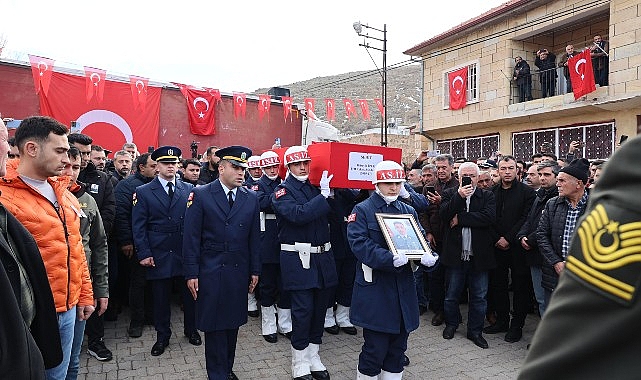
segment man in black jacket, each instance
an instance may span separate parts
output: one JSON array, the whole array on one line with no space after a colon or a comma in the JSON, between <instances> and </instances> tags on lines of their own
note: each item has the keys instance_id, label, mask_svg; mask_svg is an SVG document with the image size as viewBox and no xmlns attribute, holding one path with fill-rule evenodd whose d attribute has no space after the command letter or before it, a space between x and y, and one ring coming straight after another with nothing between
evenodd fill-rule
<instances>
[{"instance_id":1,"label":"man in black jacket","mask_svg":"<svg viewBox=\"0 0 641 380\"><path fill-rule=\"evenodd\" d=\"M517 233L525 221L535 197L535 192L529 187L516 179L517 166L515 158L511 156L503 156L498 163L500 182L492 188L496 201L496 222L491 229L497 267L490 274L490 302L497 315L496 323L484 329L487 334L507 332L504 339L508 342L515 342L521 339L524 322L531 305L531 282L530 271L525 261L523 251L517 239ZM508 293L508 279L510 268L514 294L513 299L514 316L510 325L510 299Z\"/></svg>"},{"instance_id":2,"label":"man in black jacket","mask_svg":"<svg viewBox=\"0 0 641 380\"><path fill-rule=\"evenodd\" d=\"M530 69L529 64L518 55L515 59L515 64L513 76L513 80L515 81L519 91L519 102L522 102L532 100L531 90L532 84Z\"/></svg>"},{"instance_id":3,"label":"man in black jacket","mask_svg":"<svg viewBox=\"0 0 641 380\"><path fill-rule=\"evenodd\" d=\"M208 157L208 161L202 164L199 179L206 183L206 184L212 182L218 178L219 174L218 169L218 165L221 159L214 154L219 148L215 146L212 146L206 149L206 156Z\"/></svg>"},{"instance_id":4,"label":"man in black jacket","mask_svg":"<svg viewBox=\"0 0 641 380\"><path fill-rule=\"evenodd\" d=\"M556 77L557 79L556 66L556 55L545 49L541 49L536 52L535 66L539 68L539 75L542 93L542 98L555 95Z\"/></svg>"}]
</instances>

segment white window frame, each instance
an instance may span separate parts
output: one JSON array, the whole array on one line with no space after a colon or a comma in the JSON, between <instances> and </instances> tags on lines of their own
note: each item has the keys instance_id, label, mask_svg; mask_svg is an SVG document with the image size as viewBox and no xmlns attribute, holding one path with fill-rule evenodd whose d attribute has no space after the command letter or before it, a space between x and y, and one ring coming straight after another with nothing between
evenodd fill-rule
<instances>
[{"instance_id":1,"label":"white window frame","mask_svg":"<svg viewBox=\"0 0 641 380\"><path fill-rule=\"evenodd\" d=\"M443 109L449 109L449 85L448 74L464 67L468 67L467 90L467 99L466 103L468 104L479 103L480 66L478 58L477 60L470 61L443 71L442 74L443 82L442 80L443 101L442 105Z\"/></svg>"}]
</instances>

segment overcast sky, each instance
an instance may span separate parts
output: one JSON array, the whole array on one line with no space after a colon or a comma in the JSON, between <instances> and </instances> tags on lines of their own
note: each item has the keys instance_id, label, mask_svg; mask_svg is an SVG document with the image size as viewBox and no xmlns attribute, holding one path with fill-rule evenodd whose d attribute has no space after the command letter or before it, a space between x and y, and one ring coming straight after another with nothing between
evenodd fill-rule
<instances>
[{"instance_id":1,"label":"overcast sky","mask_svg":"<svg viewBox=\"0 0 641 380\"><path fill-rule=\"evenodd\" d=\"M357 46L364 40L353 31L354 20L381 29L387 24L388 66L408 59L403 51L505 2L505 0L395 1L372 0L368 1L333 0L319 1L188 0L178 1L115 0L98 2L90 0L68 0L57 2L48 0L0 0L0 33L6 40L5 57L28 60L27 53L54 59L60 65L76 68L90 66L106 70L108 74L144 76L154 81L173 82L217 88L224 92L240 91L249 93L259 88L277 86L308 79L354 71L376 69L365 48ZM377 65L383 64L381 52L370 50ZM382 37L382 33L372 31L371 36ZM382 47L381 42L369 41L372 45Z\"/></svg>"}]
</instances>

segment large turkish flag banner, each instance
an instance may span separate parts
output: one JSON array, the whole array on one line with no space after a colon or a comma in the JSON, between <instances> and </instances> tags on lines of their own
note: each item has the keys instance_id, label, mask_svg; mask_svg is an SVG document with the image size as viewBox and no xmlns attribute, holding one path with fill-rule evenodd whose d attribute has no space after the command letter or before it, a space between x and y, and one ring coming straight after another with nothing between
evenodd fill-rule
<instances>
[{"instance_id":1,"label":"large turkish flag banner","mask_svg":"<svg viewBox=\"0 0 641 380\"><path fill-rule=\"evenodd\" d=\"M466 107L467 79L468 71L467 66L458 70L448 73L449 95L449 109L453 110L457 110Z\"/></svg>"},{"instance_id":2,"label":"large turkish flag banner","mask_svg":"<svg viewBox=\"0 0 641 380\"><path fill-rule=\"evenodd\" d=\"M103 101L99 104L93 101L87 103L86 92L86 81L85 77L53 72L50 86L47 96L40 92L39 97L41 114L52 117L68 126L72 120L77 122L77 128L72 132L81 132L92 137L96 144L113 151L121 150L124 142L133 142L142 150L148 146L158 146L159 118L161 89L157 87L148 87L146 105L143 111L140 107L134 108L130 83L106 80L104 86Z\"/></svg>"},{"instance_id":3,"label":"large turkish flag banner","mask_svg":"<svg viewBox=\"0 0 641 380\"><path fill-rule=\"evenodd\" d=\"M181 86L180 90L185 97L187 101L190 129L191 133L195 135L215 135L215 111L216 97L209 91L204 91L196 90L187 86Z\"/></svg>"},{"instance_id":4,"label":"large turkish flag banner","mask_svg":"<svg viewBox=\"0 0 641 380\"><path fill-rule=\"evenodd\" d=\"M570 58L567 63L574 96L575 100L596 90L595 80L590 52L591 50L587 49L582 52Z\"/></svg>"}]
</instances>

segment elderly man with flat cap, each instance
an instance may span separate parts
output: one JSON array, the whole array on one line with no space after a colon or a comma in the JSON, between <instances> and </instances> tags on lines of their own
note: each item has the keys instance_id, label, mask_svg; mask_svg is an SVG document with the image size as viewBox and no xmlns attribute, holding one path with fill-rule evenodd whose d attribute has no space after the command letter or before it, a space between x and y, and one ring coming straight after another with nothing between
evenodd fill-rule
<instances>
[{"instance_id":1,"label":"elderly man with flat cap","mask_svg":"<svg viewBox=\"0 0 641 380\"><path fill-rule=\"evenodd\" d=\"M133 196L132 219L132 230L138 258L141 265L147 268L146 275L151 284L154 314L154 325L157 332L157 340L151 351L152 356L162 355L169 342L171 334L170 321L171 314L170 301L173 277L183 276L182 253L183 228L187 199L193 187L192 185L176 179L176 172L180 161L181 149L171 146L161 146L151 154L151 159L157 162L158 176L148 183L137 188ZM192 345L200 345L202 342L195 325L195 303L186 286L183 286L184 333Z\"/></svg>"},{"instance_id":2,"label":"elderly man with flat cap","mask_svg":"<svg viewBox=\"0 0 641 380\"><path fill-rule=\"evenodd\" d=\"M247 322L248 290L251 294L257 285L261 267L260 254L260 208L257 194L243 186L245 169L252 150L241 146L230 146L214 152L221 159L218 166L219 178L210 183L193 189L188 199L185 217L185 230L183 247L185 276L189 290L196 301L196 324L198 329L205 332L205 352L207 373L210 380L238 379L232 371L239 327Z\"/></svg>"}]
</instances>

